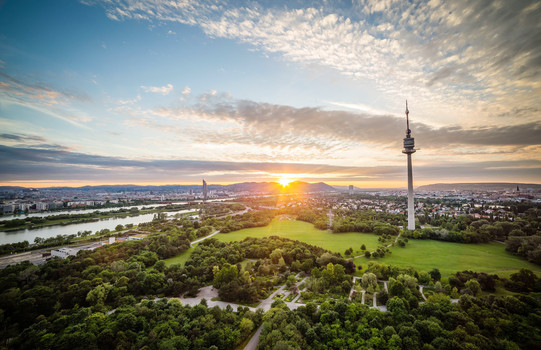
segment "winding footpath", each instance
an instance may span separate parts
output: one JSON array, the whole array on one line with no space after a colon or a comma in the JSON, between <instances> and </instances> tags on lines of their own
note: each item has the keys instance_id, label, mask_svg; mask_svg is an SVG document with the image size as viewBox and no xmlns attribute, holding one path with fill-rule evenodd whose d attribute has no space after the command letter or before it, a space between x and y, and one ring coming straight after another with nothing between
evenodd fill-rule
<instances>
[{"instance_id":1,"label":"winding footpath","mask_svg":"<svg viewBox=\"0 0 541 350\"><path fill-rule=\"evenodd\" d=\"M190 242L190 245L193 249L194 245L202 241L212 237L221 232L218 230L216 230L216 231L209 235L194 241Z\"/></svg>"}]
</instances>

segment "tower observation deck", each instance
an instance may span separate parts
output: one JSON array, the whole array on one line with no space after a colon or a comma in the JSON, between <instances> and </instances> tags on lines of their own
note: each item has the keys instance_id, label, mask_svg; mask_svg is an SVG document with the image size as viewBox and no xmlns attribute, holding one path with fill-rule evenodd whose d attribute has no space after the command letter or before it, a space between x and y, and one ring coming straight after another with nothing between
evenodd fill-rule
<instances>
[{"instance_id":1,"label":"tower observation deck","mask_svg":"<svg viewBox=\"0 0 541 350\"><path fill-rule=\"evenodd\" d=\"M408 181L408 230L415 230L414 200L413 187L412 162L411 155L416 152L415 148L414 139L411 135L411 131L409 127L409 112L407 103L406 99L406 109L405 111L407 124L406 133L406 137L403 139L404 143L404 148L401 152L407 155Z\"/></svg>"}]
</instances>

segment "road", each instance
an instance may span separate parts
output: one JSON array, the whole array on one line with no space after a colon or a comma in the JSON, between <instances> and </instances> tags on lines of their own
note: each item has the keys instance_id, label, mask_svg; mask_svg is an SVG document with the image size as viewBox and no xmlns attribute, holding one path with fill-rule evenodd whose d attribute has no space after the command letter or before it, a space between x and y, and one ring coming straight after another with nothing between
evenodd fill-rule
<instances>
[{"instance_id":1,"label":"road","mask_svg":"<svg viewBox=\"0 0 541 350\"><path fill-rule=\"evenodd\" d=\"M216 231L209 235L194 241L189 244L191 245L189 246L194 247L194 244L196 244L204 240L214 236L220 232L221 231L217 230Z\"/></svg>"},{"instance_id":2,"label":"road","mask_svg":"<svg viewBox=\"0 0 541 350\"><path fill-rule=\"evenodd\" d=\"M257 330L248 343L244 348L244 350L255 350L257 347L263 326L262 324Z\"/></svg>"}]
</instances>

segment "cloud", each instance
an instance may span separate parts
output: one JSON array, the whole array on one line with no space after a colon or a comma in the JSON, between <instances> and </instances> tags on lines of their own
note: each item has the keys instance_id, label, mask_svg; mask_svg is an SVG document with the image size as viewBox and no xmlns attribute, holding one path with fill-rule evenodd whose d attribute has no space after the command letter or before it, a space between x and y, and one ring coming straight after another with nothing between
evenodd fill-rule
<instances>
[{"instance_id":1,"label":"cloud","mask_svg":"<svg viewBox=\"0 0 541 350\"><path fill-rule=\"evenodd\" d=\"M35 135L16 134L12 134L2 133L4 134L0 134L0 140L15 141L22 142L29 141L36 142L34 141L44 142L47 140L43 137Z\"/></svg>"},{"instance_id":2,"label":"cloud","mask_svg":"<svg viewBox=\"0 0 541 350\"><path fill-rule=\"evenodd\" d=\"M187 86L181 91L183 92L180 92L184 95L188 95L191 94L191 88Z\"/></svg>"},{"instance_id":3,"label":"cloud","mask_svg":"<svg viewBox=\"0 0 541 350\"><path fill-rule=\"evenodd\" d=\"M158 93L164 95L168 95L173 89L173 85L171 84L167 84L167 85L159 87L149 86L141 86L141 87L145 92Z\"/></svg>"},{"instance_id":4,"label":"cloud","mask_svg":"<svg viewBox=\"0 0 541 350\"><path fill-rule=\"evenodd\" d=\"M56 144L52 144L49 140L41 136L37 135L23 134L19 133L13 134L4 133L0 135L0 144L9 145L13 147L38 149L49 150L64 150L68 152L69 148L61 145Z\"/></svg>"},{"instance_id":5,"label":"cloud","mask_svg":"<svg viewBox=\"0 0 541 350\"><path fill-rule=\"evenodd\" d=\"M106 13L122 20L140 20L174 22L200 27L208 36L232 39L249 44L261 51L280 55L287 60L307 65L315 64L328 67L349 76L375 82L375 87L389 96L416 96L428 106L432 103L447 109L457 105L466 106L469 112L476 110L479 104L489 107L502 106L519 96L524 103L540 107L541 49L541 28L538 24L541 13L541 7L537 0L511 1L480 0L475 2L464 0L451 1L359 0L348 6L341 2L316 1L310 3L311 7L296 7L254 2L237 2L229 4L218 1L186 0L181 3L168 1L108 0L98 1L105 9Z\"/></svg>"},{"instance_id":6,"label":"cloud","mask_svg":"<svg viewBox=\"0 0 541 350\"><path fill-rule=\"evenodd\" d=\"M314 181L380 181L405 180L406 167L398 166L365 167L339 166L316 164L207 161L175 159L170 160L154 159L146 159L142 160L103 156L59 150L49 150L0 146L0 161L3 165L0 171L0 181L6 182L13 181L53 180L64 181L70 180L87 181L104 181L109 183L121 181L149 181L154 182L167 181L174 183L189 181L197 181L203 176L214 181L239 181L257 178L262 180L272 178L277 174L302 174ZM520 161L491 161L475 163L452 163L415 166L416 179L466 179L481 178L485 181L538 181L541 175L541 160L524 160Z\"/></svg>"},{"instance_id":7,"label":"cloud","mask_svg":"<svg viewBox=\"0 0 541 350\"><path fill-rule=\"evenodd\" d=\"M296 108L289 106L255 102L246 100L229 101L219 98L210 98L206 99L193 107L171 108L164 107L149 111L155 115L168 118L172 120L197 118L214 122L233 122L239 129L231 128L220 133L205 133L203 137L209 142L224 143L236 142L248 144L317 147L323 149L330 149L334 147L347 146L348 142L354 143L373 144L400 148L405 130L405 118L386 115L340 111L330 111L317 107ZM541 121L536 121L508 126L491 126L467 128L461 126L435 127L413 120L410 125L418 144L425 148L439 149L462 145L471 146L529 146L541 144Z\"/></svg>"},{"instance_id":8,"label":"cloud","mask_svg":"<svg viewBox=\"0 0 541 350\"><path fill-rule=\"evenodd\" d=\"M81 128L90 129L85 123L90 122L93 118L87 115L83 112L74 113L69 107L74 103L82 103L91 101L90 97L83 93L64 91L59 90L39 81L32 83L26 82L31 78L18 78L4 72L0 71L0 100L30 108L53 117L64 121Z\"/></svg>"}]
</instances>

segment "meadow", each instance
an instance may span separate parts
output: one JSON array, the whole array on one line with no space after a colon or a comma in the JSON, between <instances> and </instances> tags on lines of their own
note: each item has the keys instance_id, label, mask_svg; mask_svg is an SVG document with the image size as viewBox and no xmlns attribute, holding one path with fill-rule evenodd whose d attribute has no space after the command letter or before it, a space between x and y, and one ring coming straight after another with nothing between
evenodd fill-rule
<instances>
[{"instance_id":1,"label":"meadow","mask_svg":"<svg viewBox=\"0 0 541 350\"><path fill-rule=\"evenodd\" d=\"M245 229L224 234L220 233L214 237L224 242L239 241L247 237L251 237L258 238L270 236L276 236L288 238L292 240L298 240L336 252L344 254L345 250L351 247L356 250L359 250L361 245L365 243L367 250L375 250L378 245L378 236L370 234L354 233L338 233L334 234L329 231L316 229L312 224L306 222L287 219L282 216L274 219L268 226Z\"/></svg>"},{"instance_id":2,"label":"meadow","mask_svg":"<svg viewBox=\"0 0 541 350\"><path fill-rule=\"evenodd\" d=\"M468 244L454 243L430 240L414 240L410 239L405 248L397 247L391 249L392 254L387 255L383 258L378 259L375 261L402 266L411 266L420 271L429 271L434 268L438 268L443 276L448 276L457 271L470 270L478 272L494 273L501 277L506 277L522 268L527 268L541 275L541 267L511 254L505 251L505 245L493 242L482 244ZM355 264L364 266L370 261L375 260L362 257L354 259Z\"/></svg>"},{"instance_id":3,"label":"meadow","mask_svg":"<svg viewBox=\"0 0 541 350\"><path fill-rule=\"evenodd\" d=\"M354 259L355 264L366 267L369 260L402 266L411 266L420 271L429 271L434 268L438 268L443 276L448 276L457 271L468 270L498 274L501 277L506 277L522 268L530 269L540 275L541 267L513 255L505 251L505 245L498 243L474 244L465 244L428 240L416 240L410 239L405 248L396 246L391 248L392 253L378 259L359 257ZM372 251L378 247L378 236L373 234L353 233L332 233L327 230L318 230L310 223L288 219L286 216L282 216L274 219L268 226L238 230L233 232L217 234L213 237L225 242L240 241L247 237L261 238L273 235L301 241L343 254L345 250L351 247L357 252L362 244L366 245L367 250ZM194 249L191 248L178 256L165 260L167 266L175 263L185 264Z\"/></svg>"}]
</instances>

